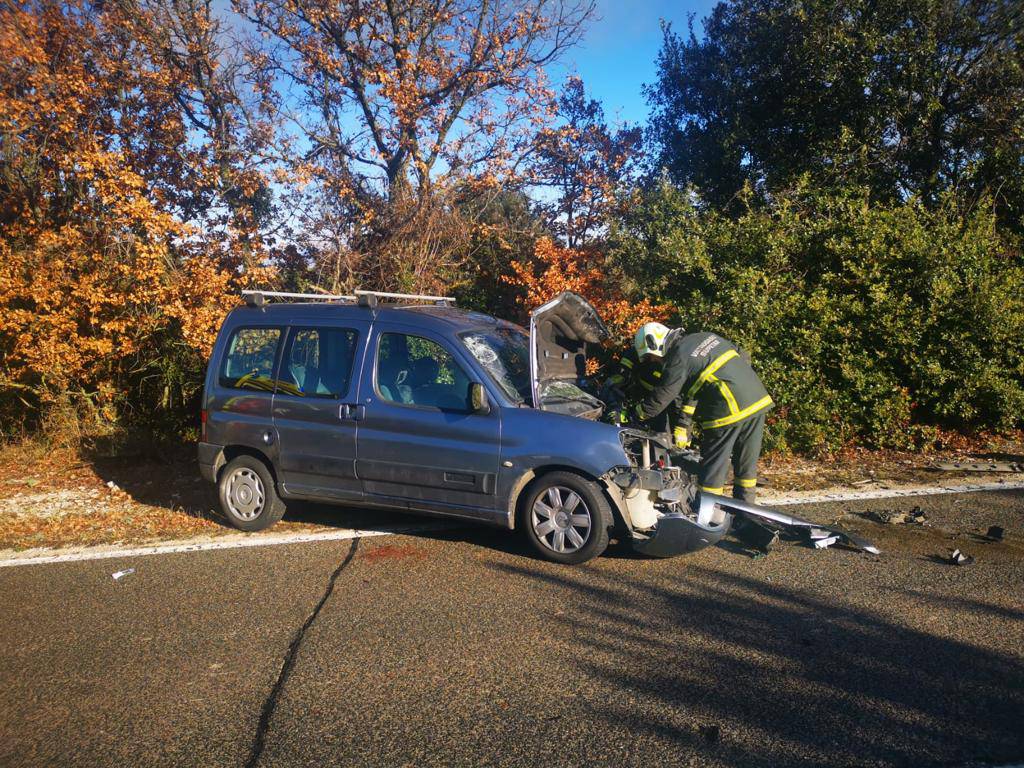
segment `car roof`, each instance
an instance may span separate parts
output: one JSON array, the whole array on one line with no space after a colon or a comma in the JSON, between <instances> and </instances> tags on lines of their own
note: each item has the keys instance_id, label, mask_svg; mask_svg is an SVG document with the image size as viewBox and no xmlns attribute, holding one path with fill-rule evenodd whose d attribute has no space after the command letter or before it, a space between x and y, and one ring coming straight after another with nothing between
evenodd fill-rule
<instances>
[{"instance_id":1,"label":"car roof","mask_svg":"<svg viewBox=\"0 0 1024 768\"><path fill-rule=\"evenodd\" d=\"M361 307L352 303L332 302L284 302L267 304L262 307L243 306L231 311L232 322L244 322L258 319L290 323L305 321L313 322L327 318L385 321L419 326L425 329L456 331L512 324L487 314L446 305L412 304L381 304L375 308Z\"/></svg>"}]
</instances>

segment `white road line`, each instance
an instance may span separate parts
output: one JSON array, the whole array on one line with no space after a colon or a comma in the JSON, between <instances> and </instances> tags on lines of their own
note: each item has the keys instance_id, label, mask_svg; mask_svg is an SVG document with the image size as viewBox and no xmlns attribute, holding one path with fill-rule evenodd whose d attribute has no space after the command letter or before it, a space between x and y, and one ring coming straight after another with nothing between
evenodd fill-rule
<instances>
[{"instance_id":1,"label":"white road line","mask_svg":"<svg viewBox=\"0 0 1024 768\"><path fill-rule=\"evenodd\" d=\"M212 540L173 542L134 547L103 547L68 550L51 550L52 554L26 554L0 557L0 568L17 566L145 556L150 555L273 546L289 544L384 536L442 530L460 525L460 523L429 523L424 525L382 530L341 529L308 533L285 533L273 535L240 534L228 535ZM764 500L767 507L820 503L994 491L1024 489L1024 480L958 485L930 486L812 494L791 494Z\"/></svg>"},{"instance_id":2,"label":"white road line","mask_svg":"<svg viewBox=\"0 0 1024 768\"><path fill-rule=\"evenodd\" d=\"M422 526L410 526L397 529L377 530L343 529L305 533L286 533L274 535L241 534L224 536L213 540L174 542L133 547L102 547L68 550L52 550L54 554L25 555L0 558L0 568L26 565L73 562L91 560L137 557L151 555L284 545L289 544L408 534L452 528L451 524L427 524Z\"/></svg>"},{"instance_id":3,"label":"white road line","mask_svg":"<svg viewBox=\"0 0 1024 768\"><path fill-rule=\"evenodd\" d=\"M901 488L886 488L871 490L844 492L812 493L801 493L784 495L777 498L766 498L763 502L765 506L779 506L803 504L895 498L965 493L986 491L1017 490L1024 489L1024 480L1013 480L974 484L931 486L916 486Z\"/></svg>"}]
</instances>

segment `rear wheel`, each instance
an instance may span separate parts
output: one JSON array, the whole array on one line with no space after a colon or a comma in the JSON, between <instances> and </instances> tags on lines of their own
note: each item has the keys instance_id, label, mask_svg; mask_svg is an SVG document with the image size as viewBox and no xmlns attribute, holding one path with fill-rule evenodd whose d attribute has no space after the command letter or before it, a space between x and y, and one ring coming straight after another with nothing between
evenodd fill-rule
<instances>
[{"instance_id":1,"label":"rear wheel","mask_svg":"<svg viewBox=\"0 0 1024 768\"><path fill-rule=\"evenodd\" d=\"M273 477L264 463L253 456L241 455L229 462L221 472L218 483L218 492L221 509L232 526L244 531L256 531L265 529L280 520L286 510L285 505L278 495Z\"/></svg>"},{"instance_id":2,"label":"rear wheel","mask_svg":"<svg viewBox=\"0 0 1024 768\"><path fill-rule=\"evenodd\" d=\"M611 510L598 484L569 472L552 472L532 482L520 511L519 523L533 546L541 556L552 561L565 564L579 564L597 557L607 548L612 520Z\"/></svg>"}]
</instances>

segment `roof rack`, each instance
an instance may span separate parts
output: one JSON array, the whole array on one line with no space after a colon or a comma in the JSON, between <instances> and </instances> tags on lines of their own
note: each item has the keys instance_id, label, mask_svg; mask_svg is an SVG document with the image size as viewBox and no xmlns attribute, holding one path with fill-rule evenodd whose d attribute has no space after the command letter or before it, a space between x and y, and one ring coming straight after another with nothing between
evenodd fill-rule
<instances>
[{"instance_id":1,"label":"roof rack","mask_svg":"<svg viewBox=\"0 0 1024 768\"><path fill-rule=\"evenodd\" d=\"M397 299L409 301L420 301L454 305L456 300L452 297L431 295L384 292L360 290L355 290L356 297L374 297L377 299Z\"/></svg>"},{"instance_id":2,"label":"roof rack","mask_svg":"<svg viewBox=\"0 0 1024 768\"><path fill-rule=\"evenodd\" d=\"M248 305L260 307L264 305L268 299L300 299L330 301L341 301L356 302L356 295L336 295L312 293L303 293L256 290L244 290L240 293Z\"/></svg>"},{"instance_id":3,"label":"roof rack","mask_svg":"<svg viewBox=\"0 0 1024 768\"><path fill-rule=\"evenodd\" d=\"M455 301L454 297L359 290L355 291L355 295L339 295L256 290L242 290L241 295L249 306L261 307L265 305L268 299L297 299L356 303L360 306L375 307L380 299L392 299L410 301L432 302L437 304L454 306Z\"/></svg>"}]
</instances>

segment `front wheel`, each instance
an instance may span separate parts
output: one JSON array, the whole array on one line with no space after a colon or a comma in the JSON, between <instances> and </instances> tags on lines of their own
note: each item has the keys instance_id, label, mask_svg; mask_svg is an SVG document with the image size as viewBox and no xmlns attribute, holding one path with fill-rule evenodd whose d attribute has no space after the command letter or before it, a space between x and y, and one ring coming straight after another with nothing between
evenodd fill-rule
<instances>
[{"instance_id":1,"label":"front wheel","mask_svg":"<svg viewBox=\"0 0 1024 768\"><path fill-rule=\"evenodd\" d=\"M532 545L542 557L558 563L574 565L588 561L602 554L608 545L612 516L609 506L598 484L569 472L552 472L539 478L532 483L521 508L519 522Z\"/></svg>"}]
</instances>

